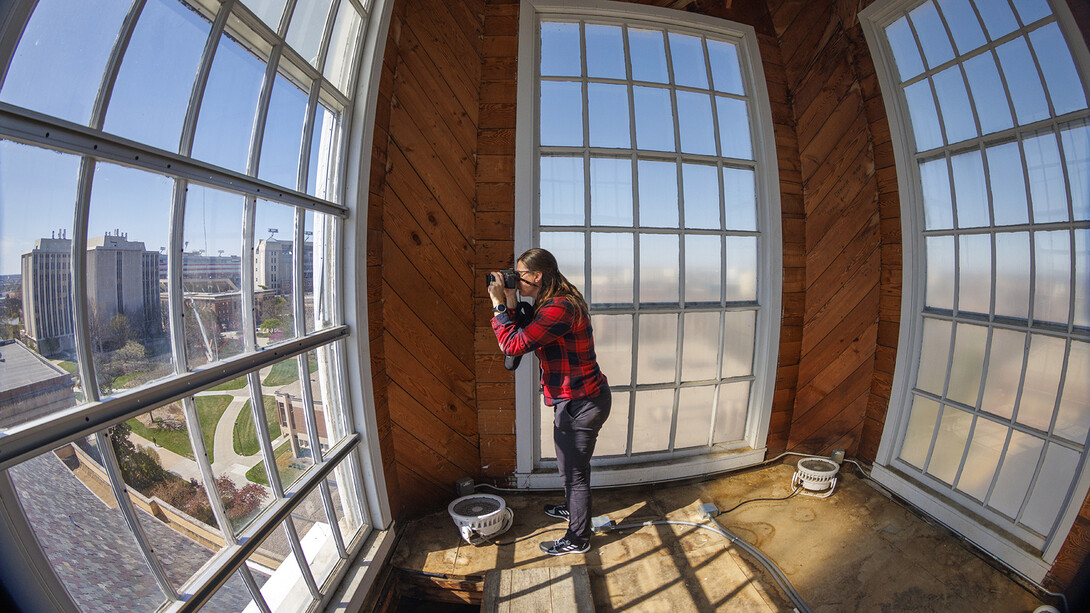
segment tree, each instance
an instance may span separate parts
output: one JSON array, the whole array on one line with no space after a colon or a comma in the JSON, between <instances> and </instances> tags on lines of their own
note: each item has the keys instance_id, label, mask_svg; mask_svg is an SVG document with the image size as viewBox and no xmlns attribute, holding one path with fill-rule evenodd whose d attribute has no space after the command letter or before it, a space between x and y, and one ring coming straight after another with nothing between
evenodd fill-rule
<instances>
[{"instance_id":1,"label":"tree","mask_svg":"<svg viewBox=\"0 0 1090 613\"><path fill-rule=\"evenodd\" d=\"M116 356L120 361L128 365L136 362L140 362L144 360L146 356L146 348L136 341L130 340L122 348L117 351Z\"/></svg>"},{"instance_id":2,"label":"tree","mask_svg":"<svg viewBox=\"0 0 1090 613\"><path fill-rule=\"evenodd\" d=\"M276 318L270 318L263 321L259 326L262 330L268 333L278 330L282 327L282 323L280 319Z\"/></svg>"},{"instance_id":3,"label":"tree","mask_svg":"<svg viewBox=\"0 0 1090 613\"><path fill-rule=\"evenodd\" d=\"M132 334L131 327L127 317L122 314L118 314L111 319L108 326L107 333L113 347L119 348L124 346L129 340Z\"/></svg>"},{"instance_id":4,"label":"tree","mask_svg":"<svg viewBox=\"0 0 1090 613\"><path fill-rule=\"evenodd\" d=\"M159 464L157 455L136 448L135 444L129 439L131 428L127 423L123 422L110 429L109 437L119 464L124 481L131 487L145 494L153 487L167 480L171 476Z\"/></svg>"}]
</instances>

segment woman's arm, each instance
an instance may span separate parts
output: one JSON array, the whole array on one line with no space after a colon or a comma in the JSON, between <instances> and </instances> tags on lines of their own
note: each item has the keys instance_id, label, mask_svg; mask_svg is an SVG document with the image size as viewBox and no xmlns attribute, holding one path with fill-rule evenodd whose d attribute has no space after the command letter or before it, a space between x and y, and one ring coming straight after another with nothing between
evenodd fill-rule
<instances>
[{"instance_id":1,"label":"woman's arm","mask_svg":"<svg viewBox=\"0 0 1090 613\"><path fill-rule=\"evenodd\" d=\"M570 306L565 299L554 299L539 307L533 319L521 329L513 322L509 312L500 313L492 319L492 326L500 346L505 354L511 356L524 354L551 343L571 330L573 319Z\"/></svg>"}]
</instances>

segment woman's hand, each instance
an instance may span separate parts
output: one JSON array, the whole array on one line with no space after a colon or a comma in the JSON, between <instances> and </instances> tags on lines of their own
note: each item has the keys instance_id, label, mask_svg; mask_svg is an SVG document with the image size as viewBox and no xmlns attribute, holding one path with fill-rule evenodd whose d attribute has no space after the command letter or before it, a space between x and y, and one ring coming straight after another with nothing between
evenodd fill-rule
<instances>
[{"instance_id":1,"label":"woman's hand","mask_svg":"<svg viewBox=\"0 0 1090 613\"><path fill-rule=\"evenodd\" d=\"M493 308L501 304L506 304L506 293L502 273L497 271L492 271L492 281L488 287L489 295L492 301Z\"/></svg>"}]
</instances>

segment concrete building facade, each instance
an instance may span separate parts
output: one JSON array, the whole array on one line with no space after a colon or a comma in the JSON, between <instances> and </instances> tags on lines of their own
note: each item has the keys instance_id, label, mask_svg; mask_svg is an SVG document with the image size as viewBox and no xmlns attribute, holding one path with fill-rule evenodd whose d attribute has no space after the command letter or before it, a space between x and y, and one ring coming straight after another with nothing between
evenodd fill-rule
<instances>
[{"instance_id":1,"label":"concrete building facade","mask_svg":"<svg viewBox=\"0 0 1090 613\"><path fill-rule=\"evenodd\" d=\"M60 237L43 238L36 241L33 250L22 254L21 260L23 307L26 341L42 355L51 356L70 351L74 348L70 278L71 239L65 238L63 230Z\"/></svg>"}]
</instances>

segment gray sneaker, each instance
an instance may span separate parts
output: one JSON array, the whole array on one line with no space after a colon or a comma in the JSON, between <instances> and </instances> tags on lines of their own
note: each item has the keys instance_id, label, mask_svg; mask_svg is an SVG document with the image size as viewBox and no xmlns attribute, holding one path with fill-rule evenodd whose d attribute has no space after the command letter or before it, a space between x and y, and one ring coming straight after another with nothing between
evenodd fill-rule
<instances>
[{"instance_id":1,"label":"gray sneaker","mask_svg":"<svg viewBox=\"0 0 1090 613\"><path fill-rule=\"evenodd\" d=\"M555 541L546 541L539 544L541 549L545 554L556 556L574 553L582 554L589 551L589 541L581 544L575 544L566 537L560 539Z\"/></svg>"},{"instance_id":2,"label":"gray sneaker","mask_svg":"<svg viewBox=\"0 0 1090 613\"><path fill-rule=\"evenodd\" d=\"M567 521L570 520L570 514L566 505L567 504L561 504L557 505L545 505L544 510L545 514L551 517Z\"/></svg>"}]
</instances>

